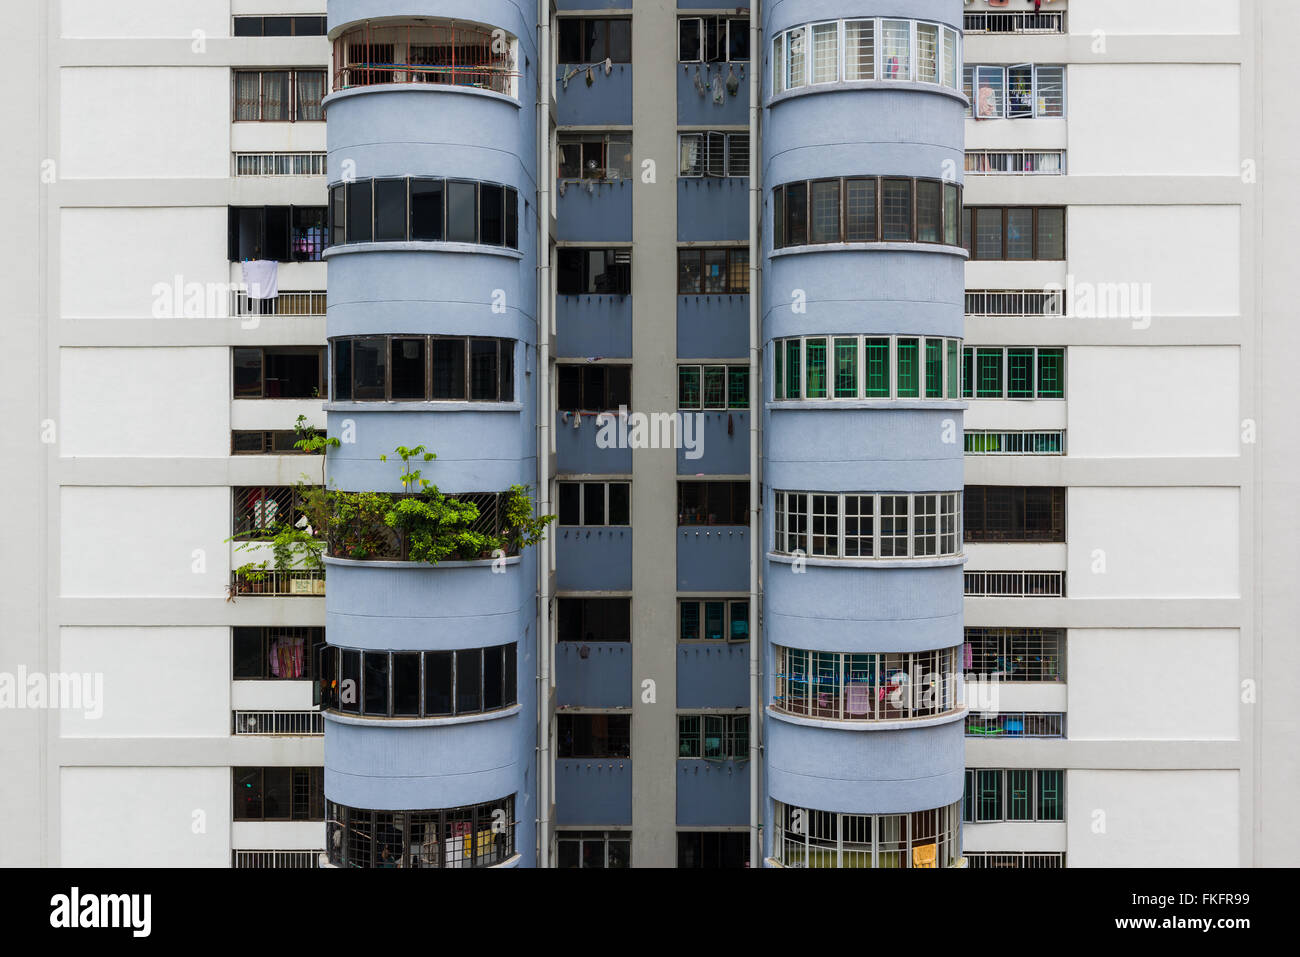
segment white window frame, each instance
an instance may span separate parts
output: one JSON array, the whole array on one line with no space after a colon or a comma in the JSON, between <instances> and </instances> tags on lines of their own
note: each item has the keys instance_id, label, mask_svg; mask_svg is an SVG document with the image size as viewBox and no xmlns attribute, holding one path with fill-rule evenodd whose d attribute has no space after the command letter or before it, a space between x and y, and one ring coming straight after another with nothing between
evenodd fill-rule
<instances>
[{"instance_id":1,"label":"white window frame","mask_svg":"<svg viewBox=\"0 0 1300 957\"><path fill-rule=\"evenodd\" d=\"M801 401L825 402L892 401L964 401L960 395L962 389L961 368L964 340L949 337L910 335L845 335L827 334L785 337L772 340L772 359L768 366L771 373L772 390L769 400L775 403ZM889 396L865 396L867 364L866 340L889 339ZM835 343L836 339L856 339L856 396L835 396ZM918 340L918 396L899 396L898 391L898 343L899 339ZM827 396L809 398L807 394L807 342L811 339L826 340L826 370ZM783 366L781 381L783 393L788 382L789 370L786 364L786 343L795 340L800 342L800 396L792 398L775 395L777 377L775 371L776 356L779 349ZM941 342L941 372L944 396L926 396L926 346L929 341ZM951 341L957 343L957 395L948 395L951 370L948 345Z\"/></svg>"},{"instance_id":2,"label":"white window frame","mask_svg":"<svg viewBox=\"0 0 1300 957\"><path fill-rule=\"evenodd\" d=\"M778 554L793 555L797 552L812 557L855 560L940 559L961 556L963 546L962 521L962 493L958 491L898 492L831 492L800 490L773 490L774 531L772 550ZM846 554L845 496L870 497L872 514L870 544L871 554L850 556ZM834 499L833 510L827 508L815 515L833 517L836 528L833 546L813 552L814 499L828 495ZM906 531L901 534L883 534L885 499L900 499L906 501L907 515L891 515L887 517L906 520ZM934 517L935 531L933 535L934 551L918 555L917 517L921 514ZM935 496L935 512L920 513L917 505L927 496ZM888 555L881 553L886 539L903 548ZM792 513L790 508L795 496L802 496L800 507ZM859 534L852 537L864 543L868 537ZM952 550L944 550L945 539L950 539ZM801 532L791 531L797 523L803 528Z\"/></svg>"},{"instance_id":3,"label":"white window frame","mask_svg":"<svg viewBox=\"0 0 1300 957\"><path fill-rule=\"evenodd\" d=\"M733 14L704 14L695 16L679 16L678 49L679 63L746 63L750 60L730 60L730 37L733 22L744 21L744 31L749 32L749 18L737 16ZM705 19L716 19L722 21L725 25L725 32L721 39L726 55L718 60L705 60L703 56L705 44L706 34L704 23ZM689 21L694 21L699 24L700 48L700 58L689 60L680 60L681 50L681 34L682 24ZM751 49L751 59L753 53Z\"/></svg>"},{"instance_id":4,"label":"white window frame","mask_svg":"<svg viewBox=\"0 0 1300 957\"><path fill-rule=\"evenodd\" d=\"M1061 64L1018 63L1007 66L981 65L963 66L961 74L962 90L966 88L966 70L970 70L970 105L967 111L967 117L978 120L1001 119L1027 119L1050 118L1061 119L1068 116L1067 69ZM1039 77L1042 70L1060 71L1060 113L1040 111L1039 96ZM1031 74L1031 91L1029 111L1012 113L1010 90L1010 71L1028 69ZM978 109L978 94L983 76L1000 79L1001 89L1001 100L998 112L990 116L980 116Z\"/></svg>"},{"instance_id":5,"label":"white window frame","mask_svg":"<svg viewBox=\"0 0 1300 957\"><path fill-rule=\"evenodd\" d=\"M847 23L870 23L872 32L872 67L870 76L856 78L853 82L885 81L884 24L908 24L908 69L906 75L890 78L887 82L916 82L960 91L964 68L961 32L945 24L934 21L902 17L849 17L844 19L811 21L792 26L776 34L772 41L772 61L771 88L774 96L805 87L844 82L847 75ZM814 34L817 27L823 27L835 23L835 75L830 79L816 80ZM935 58L935 80L921 80L919 68L919 34L921 25L934 28L936 37ZM792 85L789 71L791 36L796 31L803 31L804 61L800 81ZM952 57L948 54L947 43L951 39ZM954 81L951 85L947 81L950 75Z\"/></svg>"},{"instance_id":6,"label":"white window frame","mask_svg":"<svg viewBox=\"0 0 1300 957\"><path fill-rule=\"evenodd\" d=\"M707 179L743 178L748 176L748 163L749 133L745 130L694 130L678 133L678 178ZM733 142L734 137L743 137L746 143L746 161L744 171L740 173L732 173L732 156ZM682 167L683 148L686 142L691 139L697 140L696 151L697 161L692 168L696 171L684 171ZM714 175L708 172L710 158L713 154L712 137L720 137L722 155L720 175Z\"/></svg>"}]
</instances>

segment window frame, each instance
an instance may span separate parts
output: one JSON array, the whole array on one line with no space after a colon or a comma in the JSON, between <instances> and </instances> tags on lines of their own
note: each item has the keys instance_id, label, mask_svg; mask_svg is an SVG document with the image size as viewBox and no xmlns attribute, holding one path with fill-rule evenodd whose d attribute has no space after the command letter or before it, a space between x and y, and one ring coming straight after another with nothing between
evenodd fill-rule
<instances>
[{"instance_id":1,"label":"window frame","mask_svg":"<svg viewBox=\"0 0 1300 957\"><path fill-rule=\"evenodd\" d=\"M750 20L748 16L741 17L734 14L704 14L692 16L678 16L678 63L748 63L752 58L752 53L743 59L731 59L731 38L734 23L744 23L740 29L748 36L750 29ZM692 59L682 59L683 44L682 37L683 26L688 22L695 22L698 26L698 40L700 55ZM707 35L705 20L713 20L718 22L719 28L717 36L719 49L723 50L723 55L711 58L707 56ZM725 24L725 30L721 29Z\"/></svg>"},{"instance_id":2,"label":"window frame","mask_svg":"<svg viewBox=\"0 0 1300 957\"><path fill-rule=\"evenodd\" d=\"M964 206L963 215L970 215L969 225L970 229L969 241L965 248L971 261L1026 262L1034 261L1047 262L1062 262L1068 260L1068 215L1066 206L1038 206L1015 205L1011 206ZM1009 246L1008 231L1010 210L1032 210L1031 234L1030 238L1031 256L1027 258L1019 257L1014 259L1008 258ZM1040 230L1040 216L1043 211L1059 212L1061 216L1061 257L1039 258L1042 247L1042 234ZM999 219L1001 233L1000 242L1000 255L993 257L980 255L980 244L978 237L980 220L987 216L994 216Z\"/></svg>"},{"instance_id":3,"label":"window frame","mask_svg":"<svg viewBox=\"0 0 1300 957\"><path fill-rule=\"evenodd\" d=\"M472 180L460 177L412 176L362 178L346 183L341 182L329 185L324 229L326 239L323 248L381 242L451 243L520 250L519 222L521 217L519 208L520 192L516 187L492 181ZM402 239L376 239L378 217L375 199L375 183L405 181L405 215ZM414 238L414 205L412 199L413 182L428 183L441 183L440 220L439 239ZM453 183L474 185L474 210L473 218L475 239L471 240L449 239L449 217L448 186ZM482 193L485 188L502 190L502 243L488 242L483 239L484 233ZM350 190L368 186L369 200L369 233L367 238L352 238Z\"/></svg>"},{"instance_id":4,"label":"window frame","mask_svg":"<svg viewBox=\"0 0 1300 957\"><path fill-rule=\"evenodd\" d=\"M773 493L774 531L771 552L776 555L799 555L836 560L865 561L941 560L964 555L963 521L963 491L943 490L920 492L835 492L775 489ZM916 503L929 496L936 496L935 511L923 513L934 517L934 533L918 532L916 518L921 514ZM862 546L869 538L860 530L850 534L848 528L850 518L871 518L870 554L862 554ZM815 520L820 515L834 518L835 531L815 531ZM893 503L886 511L886 498L892 503L900 497L907 501L907 514L896 511ZM934 552L918 550L917 542L923 538L934 538ZM834 544L824 544L819 551L813 549L813 537L834 538ZM869 517L860 510L864 498L871 498L871 511ZM814 498L822 498L824 507L822 511L814 512ZM856 554L848 554L849 538L854 540ZM897 530L901 519L907 523L901 536ZM848 509L850 496L856 509L851 515ZM835 499L833 512L829 510L828 498ZM954 550L944 548L949 540ZM900 553L898 546L901 541L905 550ZM792 509L792 503L799 503L800 507Z\"/></svg>"},{"instance_id":5,"label":"window frame","mask_svg":"<svg viewBox=\"0 0 1300 957\"><path fill-rule=\"evenodd\" d=\"M855 334L851 335L811 335L771 339L771 371L772 391L768 400L774 403L802 401L846 403L868 401L962 401L960 375L963 340L951 337L928 336ZM808 344L810 340L826 342L827 367L826 378L828 385L824 396L808 396ZM919 364L917 369L918 395L904 395L900 387L900 341L917 342ZM838 395L838 346L854 342L855 395ZM924 361L930 343L938 343L940 348L940 371L943 387L941 396L928 396ZM888 395L870 394L873 390L869 383L875 381L870 372L881 341L886 343ZM798 343L799 366L796 396L791 394L789 343ZM952 374L953 345L957 347L958 379L954 393Z\"/></svg>"},{"instance_id":6,"label":"window frame","mask_svg":"<svg viewBox=\"0 0 1300 957\"><path fill-rule=\"evenodd\" d=\"M633 132L630 128L623 130L589 131L568 131L556 133L556 181L560 184L605 183L629 182L633 177L633 163L630 157L625 171L621 165L616 169L611 163L611 145L625 143L631 156ZM565 176L562 171L560 153L566 146L579 148L579 176ZM601 156L601 165L594 171L600 175L588 175L581 158L588 148L598 143ZM610 175L612 170L618 175Z\"/></svg>"},{"instance_id":7,"label":"window frame","mask_svg":"<svg viewBox=\"0 0 1300 957\"><path fill-rule=\"evenodd\" d=\"M679 477L677 483L677 528L723 527L748 527L752 505L749 501L749 482L745 480L711 479L683 479ZM685 515L683 498L685 489L690 486L727 486L728 490L726 514L728 518L742 517L742 521L720 521L715 523L707 521L691 522L682 521ZM705 510L709 501L709 491L705 487L701 501L706 503ZM738 511L737 506L742 499L746 507Z\"/></svg>"},{"instance_id":8,"label":"window frame","mask_svg":"<svg viewBox=\"0 0 1300 957\"><path fill-rule=\"evenodd\" d=\"M318 73L322 100L330 91L328 71L322 68L300 67L260 68L254 69L232 68L232 100L231 123L268 123L325 122L324 110L318 104L319 117L304 120L298 116L298 92L299 74ZM285 119L266 119L265 114L265 76L269 73L288 73L286 88L287 105ZM240 117L239 112L239 76L253 74L258 76L257 114L256 118Z\"/></svg>"},{"instance_id":9,"label":"window frame","mask_svg":"<svg viewBox=\"0 0 1300 957\"><path fill-rule=\"evenodd\" d=\"M814 20L793 25L774 34L769 49L771 58L770 89L773 97L802 88L840 83L911 82L960 91L964 65L964 47L962 31L941 22L911 17L851 17ZM908 23L908 67L906 76L887 76L883 37L885 23ZM849 81L847 67L849 48L847 26L851 24L871 23L871 76L859 75ZM823 27L829 24L835 25L835 76L830 79L816 79L814 38L816 27ZM935 29L935 80L921 79L919 67L919 35L921 24ZM789 57L791 35L801 30L803 66L800 83L790 84ZM855 57L855 73L860 73L861 60Z\"/></svg>"},{"instance_id":10,"label":"window frame","mask_svg":"<svg viewBox=\"0 0 1300 957\"><path fill-rule=\"evenodd\" d=\"M557 63L566 66L585 66L603 63L606 58L614 64L631 62L631 34L633 23L631 17L615 15L605 16L594 15L570 16L561 15L556 18L556 49ZM560 48L562 30L566 28L567 24L576 22L578 26L579 41L580 45L585 34L587 24L593 21L621 21L627 24L629 44L628 58L615 58L613 54L612 31L607 27L605 31L605 55L597 57L589 62L569 61L564 59Z\"/></svg>"},{"instance_id":11,"label":"window frame","mask_svg":"<svg viewBox=\"0 0 1300 957\"><path fill-rule=\"evenodd\" d=\"M749 711L735 712L697 711L678 711L677 716L677 760L730 761L748 761L752 731ZM718 722L719 753L707 754L707 742L710 737L710 721Z\"/></svg>"},{"instance_id":12,"label":"window frame","mask_svg":"<svg viewBox=\"0 0 1300 957\"><path fill-rule=\"evenodd\" d=\"M677 640L679 644L712 646L747 643L752 633L750 629L750 609L747 595L706 597L679 597L677 601L677 613L676 626ZM716 639L706 637L704 624L706 617L704 606L710 603L719 603L723 605L723 618L722 625L724 638ZM686 608L695 605L698 637L687 637L682 614ZM737 636L735 632L737 605L745 608L744 616L745 628L744 635Z\"/></svg>"},{"instance_id":13,"label":"window frame","mask_svg":"<svg viewBox=\"0 0 1300 957\"><path fill-rule=\"evenodd\" d=\"M748 246L678 246L677 251L677 295L748 295L750 287L749 279L750 261ZM705 258L707 254L715 254L724 252L726 259L723 280L726 288L722 291L705 291ZM696 275L699 289L683 289L683 263L692 259L697 260ZM736 281L738 277L743 277L743 289L737 287L742 284Z\"/></svg>"},{"instance_id":14,"label":"window frame","mask_svg":"<svg viewBox=\"0 0 1300 957\"><path fill-rule=\"evenodd\" d=\"M1067 397L1068 348L1063 346L1056 347L1036 346L977 346L963 345L961 355L962 399L968 401L974 400L1045 401L1065 401ZM979 380L979 355L1000 352L1000 395L980 394L981 388L976 384ZM1030 376L1032 384L1029 395L1011 395L1012 352L1030 352ZM1046 357L1059 359L1059 388L1045 394L1042 385L1043 361Z\"/></svg>"},{"instance_id":15,"label":"window frame","mask_svg":"<svg viewBox=\"0 0 1300 957\"><path fill-rule=\"evenodd\" d=\"M231 400L277 401L284 400L300 401L305 398L318 398L324 396L326 386L324 365L327 360L325 347L311 346L231 346L230 350ZM268 354L279 354L288 356L309 355L315 353L317 357L317 380L314 389L315 394L308 396L271 396L267 394L267 362ZM238 367L237 361L241 352L256 352L258 356L259 374L258 395L240 395L237 390L236 371Z\"/></svg>"},{"instance_id":16,"label":"window frame","mask_svg":"<svg viewBox=\"0 0 1300 957\"><path fill-rule=\"evenodd\" d=\"M632 246L590 246L560 245L555 248L557 287L556 297L599 296L603 295L624 297L632 294L631 285L632 269L631 264ZM560 291L559 276L569 276L568 266L561 270L559 264L561 257L568 253L582 254L580 272L583 286L593 285L596 277L591 273L590 253L603 253L605 273L600 274L619 277L622 288L615 290L595 290L576 292Z\"/></svg>"},{"instance_id":17,"label":"window frame","mask_svg":"<svg viewBox=\"0 0 1300 957\"><path fill-rule=\"evenodd\" d=\"M772 188L771 205L773 212L773 250L800 248L805 246L898 243L961 247L947 240L954 235L960 236L960 228L955 235L949 219L953 210L963 216L963 184L930 177L877 175L870 176L831 177L782 183ZM874 182L874 213L871 219L871 237L849 239L849 182ZM838 182L838 236L828 239L814 239L814 208L813 195L815 186ZM886 184L908 183L908 238L885 238ZM936 240L921 240L919 236L917 199L921 183L940 188ZM787 201L787 192L792 188L802 189L804 203L803 242L790 242L790 205ZM955 204L949 201L955 194Z\"/></svg>"},{"instance_id":18,"label":"window frame","mask_svg":"<svg viewBox=\"0 0 1300 957\"><path fill-rule=\"evenodd\" d=\"M557 513L561 486L578 486L579 523L575 524L562 525L569 528L591 528L596 527L627 528L631 526L630 512L631 482L627 480L579 480L559 479L557 483ZM585 485L604 485L603 512L606 520L600 524L586 522L585 508L586 502ZM610 491L612 486L620 485L626 487L629 506L628 522L613 524L608 520L611 515L610 503L611 499ZM561 525L557 514L557 526Z\"/></svg>"},{"instance_id":19,"label":"window frame","mask_svg":"<svg viewBox=\"0 0 1300 957\"><path fill-rule=\"evenodd\" d=\"M1067 486L966 485L962 505L963 511L961 529L964 541L970 543L997 543L1006 542L1067 544ZM1050 527L1044 530L1030 526L1031 505L1033 509L1046 508ZM1030 503L1029 490L1044 490L1047 494L1047 502ZM999 527L996 519L1000 514L1006 517L1005 527Z\"/></svg>"},{"instance_id":20,"label":"window frame","mask_svg":"<svg viewBox=\"0 0 1300 957\"><path fill-rule=\"evenodd\" d=\"M369 719L394 718L416 720L497 714L519 706L519 642L508 642L503 644L457 649L427 650L385 650L355 648L325 644L319 648L315 671L324 691L319 710ZM396 656L405 656L419 654L417 714L397 714L397 697ZM448 711L434 710L428 697L431 656L449 655L450 671ZM461 709L460 664L462 655L473 655L477 652L477 708ZM369 682L366 656L384 661L384 712L379 714L368 709ZM343 675L343 659L345 654L357 655L356 702L347 708L339 697ZM487 657L494 652L499 652L501 680L500 706L487 708Z\"/></svg>"},{"instance_id":21,"label":"window frame","mask_svg":"<svg viewBox=\"0 0 1300 957\"><path fill-rule=\"evenodd\" d=\"M677 367L677 411L748 411L751 406L749 375L749 368L747 364L720 362L706 363L679 363ZM706 405L704 378L706 369L723 369L723 397L721 405ZM683 401L682 373L696 369L699 375L697 392L699 400L693 404ZM742 377L744 381L744 401L740 404L733 403L733 386L736 380Z\"/></svg>"},{"instance_id":22,"label":"window frame","mask_svg":"<svg viewBox=\"0 0 1300 957\"><path fill-rule=\"evenodd\" d=\"M749 174L748 166L749 152L749 130L691 130L678 132L678 177L684 179L714 179L747 178ZM683 169L684 145L688 139L695 139L699 141L696 147L697 160L691 171ZM743 137L745 165L740 173L733 170L733 157L740 149L733 149L733 140L739 141ZM721 156L718 165L720 173L711 172L713 156L720 150Z\"/></svg>"},{"instance_id":23,"label":"window frame","mask_svg":"<svg viewBox=\"0 0 1300 957\"><path fill-rule=\"evenodd\" d=\"M272 765L231 766L231 819L235 822L323 822L326 818L323 779L324 766ZM286 771L288 775L289 791L283 802L288 812L285 816L268 817L265 813L267 787L266 780L266 770ZM238 797L240 780L248 777L248 772L255 772L258 780L257 792L262 814L255 816L241 814ZM295 775L304 771L307 777L306 815L295 815Z\"/></svg>"},{"instance_id":24,"label":"window frame","mask_svg":"<svg viewBox=\"0 0 1300 957\"><path fill-rule=\"evenodd\" d=\"M1065 805L1065 769L966 768L965 772L962 808L962 820L963 824L1047 822L1062 822L1066 820ZM1028 773L1030 778L1027 796L1028 816L1020 817L1011 815L1012 793L1012 774ZM980 796L980 777L996 775L998 802L996 812L985 813ZM1042 816L1044 775L1060 775L1059 782L1055 790L1056 811L1053 816Z\"/></svg>"},{"instance_id":25,"label":"window frame","mask_svg":"<svg viewBox=\"0 0 1300 957\"><path fill-rule=\"evenodd\" d=\"M328 358L330 397L332 401L365 403L374 402L437 402L499 404L516 402L516 340L485 336L375 334L337 337L328 340L329 354ZM423 398L392 397L394 372L393 351L397 342L414 339L423 343ZM434 397L434 343L439 342L461 342L463 346L461 365L463 391L460 398ZM380 340L384 342L383 396L357 397L357 365L353 349L356 342ZM497 348L496 377L497 392L494 398L473 398L472 342L494 342ZM346 346L347 368L350 380L345 394L338 385L339 360ZM510 397L503 395L503 385L510 385Z\"/></svg>"},{"instance_id":26,"label":"window frame","mask_svg":"<svg viewBox=\"0 0 1300 957\"><path fill-rule=\"evenodd\" d=\"M1068 71L1064 64L1031 62L1006 65L990 64L962 64L960 76L963 90L969 99L965 117L979 121L1001 119L1062 119L1068 117ZM1012 70L1028 70L1030 74L1030 100L1028 109L1013 113L1011 102L1011 74ZM980 115L978 107L978 94L983 76L996 78L999 84L1000 102L996 113ZM1041 102L1040 81L1043 71L1054 71L1054 76L1059 74L1059 108L1055 109Z\"/></svg>"}]
</instances>

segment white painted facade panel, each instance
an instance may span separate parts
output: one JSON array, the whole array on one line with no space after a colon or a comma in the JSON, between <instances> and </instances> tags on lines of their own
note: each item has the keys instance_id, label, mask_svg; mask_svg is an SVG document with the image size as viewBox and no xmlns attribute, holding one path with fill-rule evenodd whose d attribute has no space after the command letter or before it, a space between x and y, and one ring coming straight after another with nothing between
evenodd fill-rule
<instances>
[{"instance_id":1,"label":"white painted facade panel","mask_svg":"<svg viewBox=\"0 0 1300 957\"><path fill-rule=\"evenodd\" d=\"M60 5L63 37L75 38L193 38L193 31L199 30L212 37L228 36L230 32L230 3L226 0L188 0L182 4L174 0L113 0L112 4L97 0L61 0Z\"/></svg>"},{"instance_id":2,"label":"white painted facade panel","mask_svg":"<svg viewBox=\"0 0 1300 957\"><path fill-rule=\"evenodd\" d=\"M1096 31L1118 35L1148 34L1156 35L1237 34L1240 30L1240 0L1142 0L1138 3L1127 0L1070 0L1068 7L1070 32L1076 34L1092 34Z\"/></svg>"}]
</instances>

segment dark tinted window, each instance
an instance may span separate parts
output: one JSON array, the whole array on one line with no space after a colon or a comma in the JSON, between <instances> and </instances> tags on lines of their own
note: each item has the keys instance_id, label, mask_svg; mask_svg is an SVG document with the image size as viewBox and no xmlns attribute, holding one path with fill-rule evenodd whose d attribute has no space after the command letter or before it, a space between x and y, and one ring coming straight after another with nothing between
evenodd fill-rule
<instances>
[{"instance_id":1,"label":"dark tinted window","mask_svg":"<svg viewBox=\"0 0 1300 957\"><path fill-rule=\"evenodd\" d=\"M482 711L482 649L456 651L456 713L469 713Z\"/></svg>"},{"instance_id":2,"label":"dark tinted window","mask_svg":"<svg viewBox=\"0 0 1300 957\"><path fill-rule=\"evenodd\" d=\"M444 650L439 652L426 652L424 656L425 674L425 713L431 715L444 715L452 713L452 653Z\"/></svg>"},{"instance_id":3,"label":"dark tinted window","mask_svg":"<svg viewBox=\"0 0 1300 957\"><path fill-rule=\"evenodd\" d=\"M451 180L447 182L447 214L446 235L447 241L473 243L476 239L477 227L476 195L477 189L475 183Z\"/></svg>"},{"instance_id":4,"label":"dark tinted window","mask_svg":"<svg viewBox=\"0 0 1300 957\"><path fill-rule=\"evenodd\" d=\"M465 399L465 341L458 339L443 339L435 338L432 343L433 377L432 399Z\"/></svg>"},{"instance_id":5,"label":"dark tinted window","mask_svg":"<svg viewBox=\"0 0 1300 957\"><path fill-rule=\"evenodd\" d=\"M479 241L484 244L493 245L503 245L505 233L503 191L503 187L485 184L480 187L480 226Z\"/></svg>"},{"instance_id":6,"label":"dark tinted window","mask_svg":"<svg viewBox=\"0 0 1300 957\"><path fill-rule=\"evenodd\" d=\"M443 239L443 180L412 179L410 189L411 217L411 236L412 240L439 241Z\"/></svg>"},{"instance_id":7,"label":"dark tinted window","mask_svg":"<svg viewBox=\"0 0 1300 957\"><path fill-rule=\"evenodd\" d=\"M403 179L374 180L375 224L374 240L379 241L402 241L406 240L407 216L407 181Z\"/></svg>"},{"instance_id":8,"label":"dark tinted window","mask_svg":"<svg viewBox=\"0 0 1300 957\"><path fill-rule=\"evenodd\" d=\"M362 181L348 184L347 238L349 242L370 241L372 236L371 221L371 207L372 185L371 181Z\"/></svg>"},{"instance_id":9,"label":"dark tinted window","mask_svg":"<svg viewBox=\"0 0 1300 957\"><path fill-rule=\"evenodd\" d=\"M412 339L393 339L391 350L392 368L391 399L411 399L422 400L425 396L425 339Z\"/></svg>"},{"instance_id":10,"label":"dark tinted window","mask_svg":"<svg viewBox=\"0 0 1300 957\"><path fill-rule=\"evenodd\" d=\"M420 665L421 655L417 653L394 653L393 658L393 715L413 716L420 714Z\"/></svg>"}]
</instances>

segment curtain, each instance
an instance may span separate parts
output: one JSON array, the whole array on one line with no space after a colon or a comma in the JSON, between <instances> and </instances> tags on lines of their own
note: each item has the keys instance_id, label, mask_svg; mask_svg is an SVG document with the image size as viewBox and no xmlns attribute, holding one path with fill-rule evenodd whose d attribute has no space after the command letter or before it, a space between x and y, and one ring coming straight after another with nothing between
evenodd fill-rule
<instances>
[{"instance_id":1,"label":"curtain","mask_svg":"<svg viewBox=\"0 0 1300 957\"><path fill-rule=\"evenodd\" d=\"M288 103L287 89L289 76L287 72L268 72L262 74L262 112L261 119L269 121L287 121L289 118L287 113Z\"/></svg>"},{"instance_id":2,"label":"curtain","mask_svg":"<svg viewBox=\"0 0 1300 957\"><path fill-rule=\"evenodd\" d=\"M312 71L301 71L296 74L296 118L300 121L315 121L323 119L321 102L324 90L324 73Z\"/></svg>"},{"instance_id":3,"label":"curtain","mask_svg":"<svg viewBox=\"0 0 1300 957\"><path fill-rule=\"evenodd\" d=\"M260 74L253 72L241 72L236 74L236 120L253 121L260 119L259 102L259 88Z\"/></svg>"}]
</instances>

